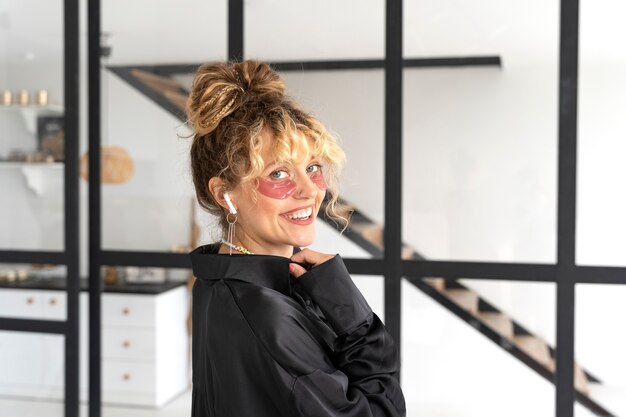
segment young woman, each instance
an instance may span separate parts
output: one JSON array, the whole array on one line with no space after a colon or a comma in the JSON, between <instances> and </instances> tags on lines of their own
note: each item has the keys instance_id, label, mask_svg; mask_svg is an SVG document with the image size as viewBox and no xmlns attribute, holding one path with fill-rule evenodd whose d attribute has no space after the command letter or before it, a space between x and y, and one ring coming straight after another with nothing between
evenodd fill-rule
<instances>
[{"instance_id":1,"label":"young woman","mask_svg":"<svg viewBox=\"0 0 626 417\"><path fill-rule=\"evenodd\" d=\"M191 156L192 174L199 205L219 218L225 236L221 241L201 246L191 252L194 275L198 278L193 289L193 378L192 413L193 417L337 416L356 417L405 415L405 401L398 381L399 357L396 345L353 282L339 254L326 254L299 248L312 244L315 238L315 219L324 200L326 215L346 227L348 221L337 201L336 177L345 159L344 153L322 124L286 96L282 79L266 64L250 60L238 63L207 64L200 67L195 76L187 108L189 123L194 132Z\"/></svg>"}]
</instances>

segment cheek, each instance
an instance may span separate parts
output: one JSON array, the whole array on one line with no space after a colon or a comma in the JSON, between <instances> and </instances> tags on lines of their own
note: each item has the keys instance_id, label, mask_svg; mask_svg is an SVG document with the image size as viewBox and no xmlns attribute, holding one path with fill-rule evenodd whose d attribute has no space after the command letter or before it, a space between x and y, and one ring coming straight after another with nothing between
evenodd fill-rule
<instances>
[{"instance_id":1,"label":"cheek","mask_svg":"<svg viewBox=\"0 0 626 417\"><path fill-rule=\"evenodd\" d=\"M284 204L281 200L259 196L251 217L252 221L264 227L274 224L276 216L279 215Z\"/></svg>"},{"instance_id":2,"label":"cheek","mask_svg":"<svg viewBox=\"0 0 626 417\"><path fill-rule=\"evenodd\" d=\"M321 172L316 172L310 176L311 181L316 184L319 189L324 191L325 189L326 191L326 184L324 180L323 176Z\"/></svg>"},{"instance_id":3,"label":"cheek","mask_svg":"<svg viewBox=\"0 0 626 417\"><path fill-rule=\"evenodd\" d=\"M279 182L273 182L263 179L259 179L258 187L258 191L262 194L268 197L276 199L286 199L294 193L296 189L296 183L291 180L287 180Z\"/></svg>"}]
</instances>

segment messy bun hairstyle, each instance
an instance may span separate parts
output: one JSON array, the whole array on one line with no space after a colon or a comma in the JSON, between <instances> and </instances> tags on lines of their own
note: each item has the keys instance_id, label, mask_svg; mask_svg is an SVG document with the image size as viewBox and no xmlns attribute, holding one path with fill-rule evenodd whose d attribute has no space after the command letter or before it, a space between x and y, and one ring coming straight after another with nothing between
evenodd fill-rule
<instances>
[{"instance_id":1,"label":"messy bun hairstyle","mask_svg":"<svg viewBox=\"0 0 626 417\"><path fill-rule=\"evenodd\" d=\"M298 160L298 156L310 154L321 159L327 188L325 215L340 225L342 233L348 225L348 208L338 203L338 184L337 177L345 161L345 155L334 138L315 117L305 112L290 98L286 95L284 82L268 64L252 60L242 62L207 64L200 66L195 75L186 108L188 123L193 131L193 141L190 153L192 175L198 201L201 207L219 218L223 230L227 225L224 209L216 202L207 185L212 177L221 177L230 191L242 183L257 178L265 168L261 154L262 143L261 134L268 129L274 136L274 153L278 160Z\"/></svg>"}]
</instances>

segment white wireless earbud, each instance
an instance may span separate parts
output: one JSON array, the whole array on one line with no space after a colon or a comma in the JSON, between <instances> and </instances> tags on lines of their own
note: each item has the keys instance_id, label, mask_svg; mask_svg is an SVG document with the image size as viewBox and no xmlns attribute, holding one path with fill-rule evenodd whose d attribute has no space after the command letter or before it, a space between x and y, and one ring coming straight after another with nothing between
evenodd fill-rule
<instances>
[{"instance_id":1,"label":"white wireless earbud","mask_svg":"<svg viewBox=\"0 0 626 417\"><path fill-rule=\"evenodd\" d=\"M237 214L237 211L232 202L228 193L229 192L224 192L224 199L225 199L228 206L231 214Z\"/></svg>"}]
</instances>

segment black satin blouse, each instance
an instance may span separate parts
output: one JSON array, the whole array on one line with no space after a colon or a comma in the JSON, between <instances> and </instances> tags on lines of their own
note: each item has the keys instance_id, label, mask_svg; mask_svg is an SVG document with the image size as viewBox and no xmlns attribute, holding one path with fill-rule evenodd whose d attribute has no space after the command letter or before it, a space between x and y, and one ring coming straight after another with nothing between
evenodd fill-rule
<instances>
[{"instance_id":1,"label":"black satin blouse","mask_svg":"<svg viewBox=\"0 0 626 417\"><path fill-rule=\"evenodd\" d=\"M298 279L289 274L289 258L267 255L218 254L219 242L197 247L190 254L196 281L193 288L193 364L192 417L227 417L334 416L357 417L406 415L404 397L398 381L399 357L397 347L383 325L354 284L339 255L311 269Z\"/></svg>"}]
</instances>

